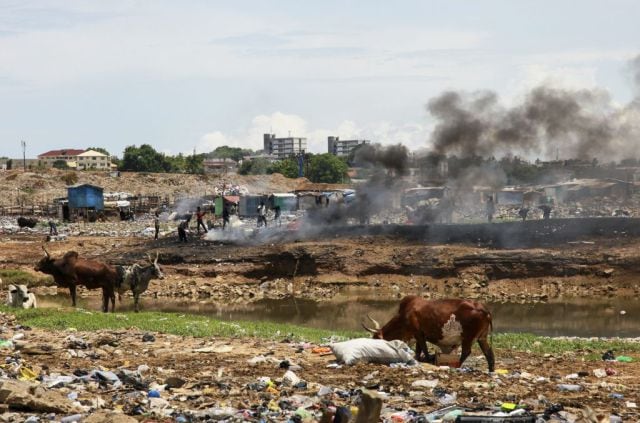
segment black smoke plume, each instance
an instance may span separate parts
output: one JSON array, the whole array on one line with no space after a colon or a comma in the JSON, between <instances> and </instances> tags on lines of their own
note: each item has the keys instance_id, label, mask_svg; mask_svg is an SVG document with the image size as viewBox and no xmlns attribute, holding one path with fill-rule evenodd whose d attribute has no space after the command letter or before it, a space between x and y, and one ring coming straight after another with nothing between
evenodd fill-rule
<instances>
[{"instance_id":1,"label":"black smoke plume","mask_svg":"<svg viewBox=\"0 0 640 423\"><path fill-rule=\"evenodd\" d=\"M638 116L638 97L630 104L624 107L614 107L608 93L603 90L571 90L540 86L527 93L522 100L512 107L503 107L496 93L484 91L471 93L446 92L428 102L427 109L438 120L431 139L434 152L441 155L476 156L525 155L551 158L557 155L566 158L590 159L596 157L607 160L638 156L638 148L640 144ZM631 62L634 81L640 89L640 55Z\"/></svg>"}]
</instances>

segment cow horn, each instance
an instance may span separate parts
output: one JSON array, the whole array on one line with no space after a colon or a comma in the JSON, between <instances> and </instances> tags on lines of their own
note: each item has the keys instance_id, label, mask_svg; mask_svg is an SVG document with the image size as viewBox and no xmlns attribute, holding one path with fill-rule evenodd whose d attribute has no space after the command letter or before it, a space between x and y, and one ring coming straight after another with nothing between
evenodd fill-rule
<instances>
[{"instance_id":1,"label":"cow horn","mask_svg":"<svg viewBox=\"0 0 640 423\"><path fill-rule=\"evenodd\" d=\"M50 258L50 255L46 249L44 245L42 245L42 248L44 252L46 257L49 258Z\"/></svg>"},{"instance_id":2,"label":"cow horn","mask_svg":"<svg viewBox=\"0 0 640 423\"><path fill-rule=\"evenodd\" d=\"M368 314L367 313L367 318L375 325L375 329L378 330L380 330L380 324L375 320Z\"/></svg>"},{"instance_id":3,"label":"cow horn","mask_svg":"<svg viewBox=\"0 0 640 423\"><path fill-rule=\"evenodd\" d=\"M157 252L156 255L156 257L153 263L156 264L157 264L159 256L159 252Z\"/></svg>"},{"instance_id":4,"label":"cow horn","mask_svg":"<svg viewBox=\"0 0 640 423\"><path fill-rule=\"evenodd\" d=\"M377 330L373 329L370 328L365 325L364 322L361 322L362 327L367 331L371 333L376 334L377 332Z\"/></svg>"},{"instance_id":5,"label":"cow horn","mask_svg":"<svg viewBox=\"0 0 640 423\"><path fill-rule=\"evenodd\" d=\"M150 254L148 253L146 253L146 256L149 262L152 263L153 263L153 261Z\"/></svg>"}]
</instances>

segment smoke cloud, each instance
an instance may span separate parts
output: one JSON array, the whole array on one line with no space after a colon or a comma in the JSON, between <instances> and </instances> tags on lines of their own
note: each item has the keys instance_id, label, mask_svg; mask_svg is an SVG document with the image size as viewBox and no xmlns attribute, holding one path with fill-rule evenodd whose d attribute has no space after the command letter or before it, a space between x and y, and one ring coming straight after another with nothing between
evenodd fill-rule
<instances>
[{"instance_id":1,"label":"smoke cloud","mask_svg":"<svg viewBox=\"0 0 640 423\"><path fill-rule=\"evenodd\" d=\"M467 156L535 155L548 158L558 155L565 158L590 159L594 157L607 160L636 156L640 142L640 133L638 119L639 97L625 107L614 107L606 90L570 90L539 86L528 92L518 104L510 108L502 106L496 93L484 91L469 93L448 91L428 102L427 109L438 121L432 135L433 150L436 154ZM634 81L640 94L640 55L631 62Z\"/></svg>"}]
</instances>

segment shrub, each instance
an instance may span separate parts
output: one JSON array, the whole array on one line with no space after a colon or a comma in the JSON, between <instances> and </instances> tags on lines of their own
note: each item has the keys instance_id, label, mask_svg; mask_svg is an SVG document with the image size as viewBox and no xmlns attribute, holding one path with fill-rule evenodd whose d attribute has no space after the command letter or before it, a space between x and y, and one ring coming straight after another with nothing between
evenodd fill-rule
<instances>
[{"instance_id":1,"label":"shrub","mask_svg":"<svg viewBox=\"0 0 640 423\"><path fill-rule=\"evenodd\" d=\"M77 183L78 181L78 177L76 173L74 172L70 172L64 174L61 179L64 181L67 186L73 185Z\"/></svg>"}]
</instances>

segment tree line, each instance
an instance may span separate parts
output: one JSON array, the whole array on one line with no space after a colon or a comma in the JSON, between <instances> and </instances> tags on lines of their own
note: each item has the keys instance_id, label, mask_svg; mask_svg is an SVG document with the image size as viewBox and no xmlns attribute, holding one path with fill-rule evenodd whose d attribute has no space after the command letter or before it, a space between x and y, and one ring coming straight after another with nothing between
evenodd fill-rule
<instances>
[{"instance_id":1,"label":"tree line","mask_svg":"<svg viewBox=\"0 0 640 423\"><path fill-rule=\"evenodd\" d=\"M180 154L172 156L156 151L150 144L143 144L139 147L133 145L125 148L122 159L117 161L118 169L123 171L165 173L184 173L199 174L204 173L204 159L229 159L242 162L237 173L244 175L254 175L280 173L289 178L295 178L299 176L300 160L294 157L274 162L259 157L249 160L242 160L247 156L257 154L254 150L225 146L221 146L208 153L189 155ZM337 183L346 182L348 166L346 161L330 154L313 154L309 153L304 155L302 162L303 175L313 182L326 183Z\"/></svg>"}]
</instances>

